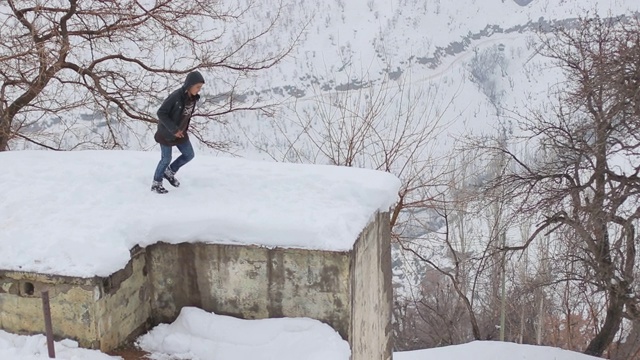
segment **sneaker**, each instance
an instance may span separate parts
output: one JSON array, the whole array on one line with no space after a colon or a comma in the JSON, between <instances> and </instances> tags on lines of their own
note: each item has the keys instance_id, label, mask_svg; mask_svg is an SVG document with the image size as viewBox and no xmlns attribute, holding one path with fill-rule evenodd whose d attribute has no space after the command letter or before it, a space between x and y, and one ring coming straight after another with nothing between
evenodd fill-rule
<instances>
[{"instance_id":1,"label":"sneaker","mask_svg":"<svg viewBox=\"0 0 640 360\"><path fill-rule=\"evenodd\" d=\"M155 192L159 194L164 194L168 193L168 190L167 190L163 187L162 182L158 182L154 181L152 184L151 191Z\"/></svg>"},{"instance_id":2,"label":"sneaker","mask_svg":"<svg viewBox=\"0 0 640 360\"><path fill-rule=\"evenodd\" d=\"M175 172L170 169L172 168L168 167L167 167L164 172L163 175L164 179L168 180L169 183L174 187L179 187L180 185L180 183L175 176Z\"/></svg>"}]
</instances>

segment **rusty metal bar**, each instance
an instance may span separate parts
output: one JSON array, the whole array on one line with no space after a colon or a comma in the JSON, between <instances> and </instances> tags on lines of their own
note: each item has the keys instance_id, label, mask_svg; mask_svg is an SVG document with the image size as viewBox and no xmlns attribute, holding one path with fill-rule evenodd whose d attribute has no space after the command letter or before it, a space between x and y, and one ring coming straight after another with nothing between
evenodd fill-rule
<instances>
[{"instance_id":1,"label":"rusty metal bar","mask_svg":"<svg viewBox=\"0 0 640 360\"><path fill-rule=\"evenodd\" d=\"M51 314L49 296L48 290L44 290L46 291L42 291L42 299L44 318L48 352L49 358L55 358L55 352L53 336Z\"/></svg>"}]
</instances>

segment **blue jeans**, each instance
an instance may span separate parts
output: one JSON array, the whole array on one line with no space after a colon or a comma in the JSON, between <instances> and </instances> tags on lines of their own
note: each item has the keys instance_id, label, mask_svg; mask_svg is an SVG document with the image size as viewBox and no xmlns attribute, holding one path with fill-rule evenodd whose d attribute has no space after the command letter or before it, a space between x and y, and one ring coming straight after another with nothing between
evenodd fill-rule
<instances>
[{"instance_id":1,"label":"blue jeans","mask_svg":"<svg viewBox=\"0 0 640 360\"><path fill-rule=\"evenodd\" d=\"M180 144L176 145L181 154L174 162L170 164L172 157L172 146L169 146L160 144L161 152L161 158L155 171L154 176L154 180L159 182L163 180L163 173L168 166L175 173L184 165L193 159L195 155L194 151L189 139L186 140L186 141Z\"/></svg>"}]
</instances>

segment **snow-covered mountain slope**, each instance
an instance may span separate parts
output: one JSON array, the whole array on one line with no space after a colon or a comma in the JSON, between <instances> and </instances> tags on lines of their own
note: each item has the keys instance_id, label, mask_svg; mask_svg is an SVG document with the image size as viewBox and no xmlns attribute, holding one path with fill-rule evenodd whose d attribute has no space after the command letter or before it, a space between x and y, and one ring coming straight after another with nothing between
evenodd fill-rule
<instances>
[{"instance_id":1,"label":"snow-covered mountain slope","mask_svg":"<svg viewBox=\"0 0 640 360\"><path fill-rule=\"evenodd\" d=\"M299 96L312 81L317 81L326 89L340 90L348 83L368 80L377 81L384 72L402 72L411 64L421 65L418 78L430 77L446 68L460 55L488 42L497 42L506 35L512 38L538 30L547 31L552 25L571 22L579 16L597 13L604 17L628 14L640 10L640 5L631 0L616 0L605 2L591 1L561 1L541 0L529 1L522 7L523 1L503 0L472 0L461 3L441 1L401 0L372 0L357 2L338 0L311 3L299 1L286 0L286 22L293 25L303 22L307 24L304 35L290 57L274 68L264 71L254 78L256 90L260 91L278 86L298 88L300 93L290 92Z\"/></svg>"},{"instance_id":2,"label":"snow-covered mountain slope","mask_svg":"<svg viewBox=\"0 0 640 360\"><path fill-rule=\"evenodd\" d=\"M314 114L320 124L318 104L335 103L337 97L349 97L353 107L365 105L351 98L403 89L405 101L409 89L414 96L410 99L444 120L453 133L492 129L501 121L499 109L519 110L525 105L535 106L546 98L548 88L560 75L548 68L548 63L536 53L536 39L557 24L571 24L578 17L596 13L603 17L638 14L640 3L633 0L589 1L517 0L474 0L459 2L408 0L387 0L306 2L293 0L284 0L278 24L268 38L252 51L267 55L293 38L303 25L305 30L290 55L275 67L238 78L238 73L227 72L205 73L207 83L203 91L206 106L214 104L230 91L233 83L235 99L249 103L277 104L267 112L239 112L226 115L221 120L228 125L211 122L208 140L233 142L231 151L243 155L299 161L306 160L286 155L291 147L289 139L298 137L304 112ZM273 19L276 6L263 3L236 29L231 29L223 39L233 39L233 31L244 32L260 29ZM71 114L73 127L89 133L104 126L104 122L87 109L80 114ZM132 127L138 135L125 138L125 147L132 149L149 149L155 145L145 124ZM64 131L69 121L63 126L50 119L43 121L43 126ZM157 50L164 52L162 59L180 57L164 45ZM309 141L297 141L296 147L313 148ZM387 115L392 117L394 100ZM426 116L424 120L433 121L434 116Z\"/></svg>"},{"instance_id":3,"label":"snow-covered mountain slope","mask_svg":"<svg viewBox=\"0 0 640 360\"><path fill-rule=\"evenodd\" d=\"M552 68L548 60L537 54L537 41L554 25L571 25L578 17L596 13L603 17L638 14L640 3L629 0L621 0L605 2L477 0L461 3L438 1L385 1L349 2L337 0L311 4L289 3L291 22L309 19L304 38L285 61L242 82L248 96L262 99L264 103L280 104L271 112L245 112L227 115L225 127L214 127L211 138L233 140L242 155L268 154L278 160L305 161L290 154L292 146L312 152L315 145L301 138L293 144L308 123L318 128L327 117L322 111L328 104L349 103L353 109L367 107L362 95L374 98L381 93L395 94L402 90L403 94L390 101L384 116L393 117L399 99L415 102L432 116L425 116L424 121L433 121L439 117L447 127L446 133L458 135L478 131L493 131L509 120L504 116L505 111L523 111L527 108L536 108L548 100L550 88L561 79L561 73ZM209 92L224 92L224 88L213 85ZM445 135L440 141L450 140Z\"/></svg>"}]
</instances>

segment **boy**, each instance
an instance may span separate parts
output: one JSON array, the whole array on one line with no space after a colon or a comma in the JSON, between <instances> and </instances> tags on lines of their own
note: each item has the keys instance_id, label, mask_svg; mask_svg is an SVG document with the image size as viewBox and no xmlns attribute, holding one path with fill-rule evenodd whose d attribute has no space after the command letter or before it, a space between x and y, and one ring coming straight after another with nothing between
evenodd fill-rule
<instances>
[{"instance_id":1,"label":"boy","mask_svg":"<svg viewBox=\"0 0 640 360\"><path fill-rule=\"evenodd\" d=\"M164 177L174 187L181 185L174 175L179 169L194 158L194 152L188 136L189 123L195 108L196 102L201 98L198 94L204 83L204 79L200 72L195 71L188 74L183 86L170 94L165 100L157 112L158 118L158 128L154 138L160 145L161 151L161 158L155 171L151 191L161 194L169 192L163 186L162 182ZM172 149L175 145L182 154L174 162L170 164L172 157Z\"/></svg>"}]
</instances>

